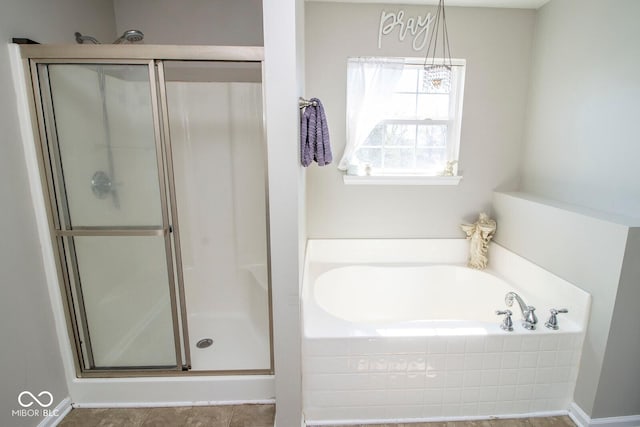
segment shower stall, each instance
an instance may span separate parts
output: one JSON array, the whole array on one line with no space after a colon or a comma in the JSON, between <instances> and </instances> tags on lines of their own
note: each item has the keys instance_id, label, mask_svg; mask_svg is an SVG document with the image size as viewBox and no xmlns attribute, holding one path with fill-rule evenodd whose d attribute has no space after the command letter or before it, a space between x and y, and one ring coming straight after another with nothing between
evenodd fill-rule
<instances>
[{"instance_id":1,"label":"shower stall","mask_svg":"<svg viewBox=\"0 0 640 427\"><path fill-rule=\"evenodd\" d=\"M262 48L129 46L32 46L21 47L32 87L40 173L64 309L77 377L107 377L187 375L273 375L266 149L263 120Z\"/></svg>"}]
</instances>

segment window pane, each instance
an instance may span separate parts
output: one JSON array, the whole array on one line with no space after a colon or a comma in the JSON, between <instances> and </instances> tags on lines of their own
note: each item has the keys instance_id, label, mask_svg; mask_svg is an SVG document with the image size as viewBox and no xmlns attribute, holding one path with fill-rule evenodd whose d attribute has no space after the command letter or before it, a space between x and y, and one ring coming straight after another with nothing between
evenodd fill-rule
<instances>
[{"instance_id":1,"label":"window pane","mask_svg":"<svg viewBox=\"0 0 640 427\"><path fill-rule=\"evenodd\" d=\"M397 87L396 88L396 92L408 92L415 93L418 88L417 85L418 73L419 69L412 67L405 67L402 72L402 75Z\"/></svg>"},{"instance_id":2,"label":"window pane","mask_svg":"<svg viewBox=\"0 0 640 427\"><path fill-rule=\"evenodd\" d=\"M445 147L446 145L447 125L422 125L418 127L418 132L417 147Z\"/></svg>"},{"instance_id":3,"label":"window pane","mask_svg":"<svg viewBox=\"0 0 640 427\"><path fill-rule=\"evenodd\" d=\"M386 124L378 124L371 132L363 144L363 146L379 146L383 145L385 134L385 130Z\"/></svg>"},{"instance_id":4,"label":"window pane","mask_svg":"<svg viewBox=\"0 0 640 427\"><path fill-rule=\"evenodd\" d=\"M449 117L449 94L419 94L418 96L417 117L421 119L447 120Z\"/></svg>"},{"instance_id":5,"label":"window pane","mask_svg":"<svg viewBox=\"0 0 640 427\"><path fill-rule=\"evenodd\" d=\"M424 169L443 170L446 163L446 157L445 148L444 147L440 148L436 148L416 149L416 167L420 169Z\"/></svg>"},{"instance_id":6,"label":"window pane","mask_svg":"<svg viewBox=\"0 0 640 427\"><path fill-rule=\"evenodd\" d=\"M385 129L384 146L414 146L416 139L416 125L388 124Z\"/></svg>"},{"instance_id":7,"label":"window pane","mask_svg":"<svg viewBox=\"0 0 640 427\"><path fill-rule=\"evenodd\" d=\"M406 169L414 167L414 148L391 148L389 149L385 149L384 158L384 165L385 169L388 168Z\"/></svg>"},{"instance_id":8,"label":"window pane","mask_svg":"<svg viewBox=\"0 0 640 427\"><path fill-rule=\"evenodd\" d=\"M365 147L359 149L356 153L356 157L361 164L368 164L375 168L382 168L382 150L379 148L363 148Z\"/></svg>"},{"instance_id":9,"label":"window pane","mask_svg":"<svg viewBox=\"0 0 640 427\"><path fill-rule=\"evenodd\" d=\"M416 116L416 94L397 94L392 95L387 111L388 111L387 118L409 119L414 119Z\"/></svg>"}]
</instances>

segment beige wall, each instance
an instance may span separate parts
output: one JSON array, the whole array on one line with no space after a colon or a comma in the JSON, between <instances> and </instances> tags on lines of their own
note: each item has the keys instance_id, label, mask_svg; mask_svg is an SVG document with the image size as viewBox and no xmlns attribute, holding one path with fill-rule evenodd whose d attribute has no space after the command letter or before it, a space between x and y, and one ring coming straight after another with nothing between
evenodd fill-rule
<instances>
[{"instance_id":1,"label":"beige wall","mask_svg":"<svg viewBox=\"0 0 640 427\"><path fill-rule=\"evenodd\" d=\"M527 122L525 136L522 175L522 189L556 199L597 209L640 217L640 170L637 166L640 150L638 139L638 118L640 114L640 60L637 43L640 38L640 3L636 0L621 0L614 2L603 0L552 0L538 11Z\"/></svg>"},{"instance_id":2,"label":"beige wall","mask_svg":"<svg viewBox=\"0 0 640 427\"><path fill-rule=\"evenodd\" d=\"M262 29L262 0L179 0L114 0L114 6L118 35L129 29L140 29L145 35L145 43L150 44L235 45L261 46L263 42Z\"/></svg>"},{"instance_id":3,"label":"beige wall","mask_svg":"<svg viewBox=\"0 0 640 427\"><path fill-rule=\"evenodd\" d=\"M336 167L345 147L346 85L346 62L348 56L422 56L424 52L414 52L408 36L402 44L395 35L384 38L381 49L377 48L378 27L381 11L404 9L407 16L423 15L434 7L309 2L306 7L306 97L317 97L323 101L331 134L334 163L326 167L310 166L307 179L307 216L309 238L436 237L463 237L458 223L476 218L478 211L490 208L491 192L497 187L514 187L518 180L519 162L535 11L483 8L447 8L447 21L453 57L467 59L466 78L459 168L464 177L459 186L344 186L341 173Z\"/></svg>"},{"instance_id":4,"label":"beige wall","mask_svg":"<svg viewBox=\"0 0 640 427\"><path fill-rule=\"evenodd\" d=\"M18 409L17 395L25 389L36 394L45 389L53 394L55 406L68 395L46 282L19 128L15 90L10 69L7 45L0 49L0 122L4 141L0 145L0 197L2 204L0 211L0 231L2 238L0 245L0 267L3 295L0 299L0 340L3 344L0 358L2 385L0 389L0 425L31 426L38 423L40 419L11 417L11 409ZM99 38L111 39L116 34L111 0L97 0L90 2L75 0L61 0L54 2L31 0L5 0L0 6L0 38L7 43L13 37L27 37L43 43L74 43L74 31L92 34Z\"/></svg>"},{"instance_id":5,"label":"beige wall","mask_svg":"<svg viewBox=\"0 0 640 427\"><path fill-rule=\"evenodd\" d=\"M640 288L639 284L640 274L640 228L636 227L629 230L613 316L608 337L606 352L597 395L594 404L592 417L614 417L626 415L640 415L640 370L637 366L640 359L640 335L638 331L639 322L636 317L640 300Z\"/></svg>"}]
</instances>

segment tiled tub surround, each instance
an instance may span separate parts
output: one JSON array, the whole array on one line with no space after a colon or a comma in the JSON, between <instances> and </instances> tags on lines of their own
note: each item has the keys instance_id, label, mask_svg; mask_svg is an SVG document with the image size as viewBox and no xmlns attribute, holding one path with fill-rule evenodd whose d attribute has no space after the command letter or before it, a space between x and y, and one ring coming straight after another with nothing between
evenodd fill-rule
<instances>
[{"instance_id":1,"label":"tiled tub surround","mask_svg":"<svg viewBox=\"0 0 640 427\"><path fill-rule=\"evenodd\" d=\"M465 239L433 240L312 240L308 242L303 289L303 388L304 412L307 423L312 425L382 421L406 421L479 418L544 414L565 413L572 399L591 296L576 287L495 244L491 245L489 269L484 270L495 278L495 283L479 272L475 280L460 269L458 276L471 278L467 292L454 283L439 283L436 289L413 291L405 284L412 281L428 288L430 284L411 277L410 271L425 272L420 267L438 265L465 265L468 245ZM499 328L501 316L494 316L495 309L505 309L503 283L537 309L539 323L536 331L527 331L520 324L521 313L516 304L513 308L514 332L506 332ZM570 312L559 316L560 330L554 331L543 327L551 308L568 308ZM417 308L430 294L439 301L431 319ZM332 287L325 279L332 276L346 285L343 293L336 287L332 303ZM384 300L382 315L364 312L363 307L374 308ZM352 281L371 274L358 294ZM371 266L374 270L345 268L353 266ZM397 304L408 308L389 309L385 305ZM443 299L437 296L453 289L453 293ZM469 320L468 313L478 313L476 321ZM380 282L388 282L388 289L381 288ZM487 292L478 292L477 287L487 288ZM390 271L377 270L382 265Z\"/></svg>"}]
</instances>

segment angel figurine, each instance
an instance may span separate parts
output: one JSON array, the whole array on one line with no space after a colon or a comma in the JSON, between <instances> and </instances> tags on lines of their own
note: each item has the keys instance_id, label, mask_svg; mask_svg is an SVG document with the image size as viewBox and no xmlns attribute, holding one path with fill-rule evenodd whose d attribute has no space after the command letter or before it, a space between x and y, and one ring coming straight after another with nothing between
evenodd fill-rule
<instances>
[{"instance_id":1,"label":"angel figurine","mask_svg":"<svg viewBox=\"0 0 640 427\"><path fill-rule=\"evenodd\" d=\"M482 270L487 267L488 259L488 246L496 231L496 221L489 218L485 212L480 213L477 223L471 224L461 224L461 228L465 232L470 243L470 249L468 265L470 267Z\"/></svg>"}]
</instances>

